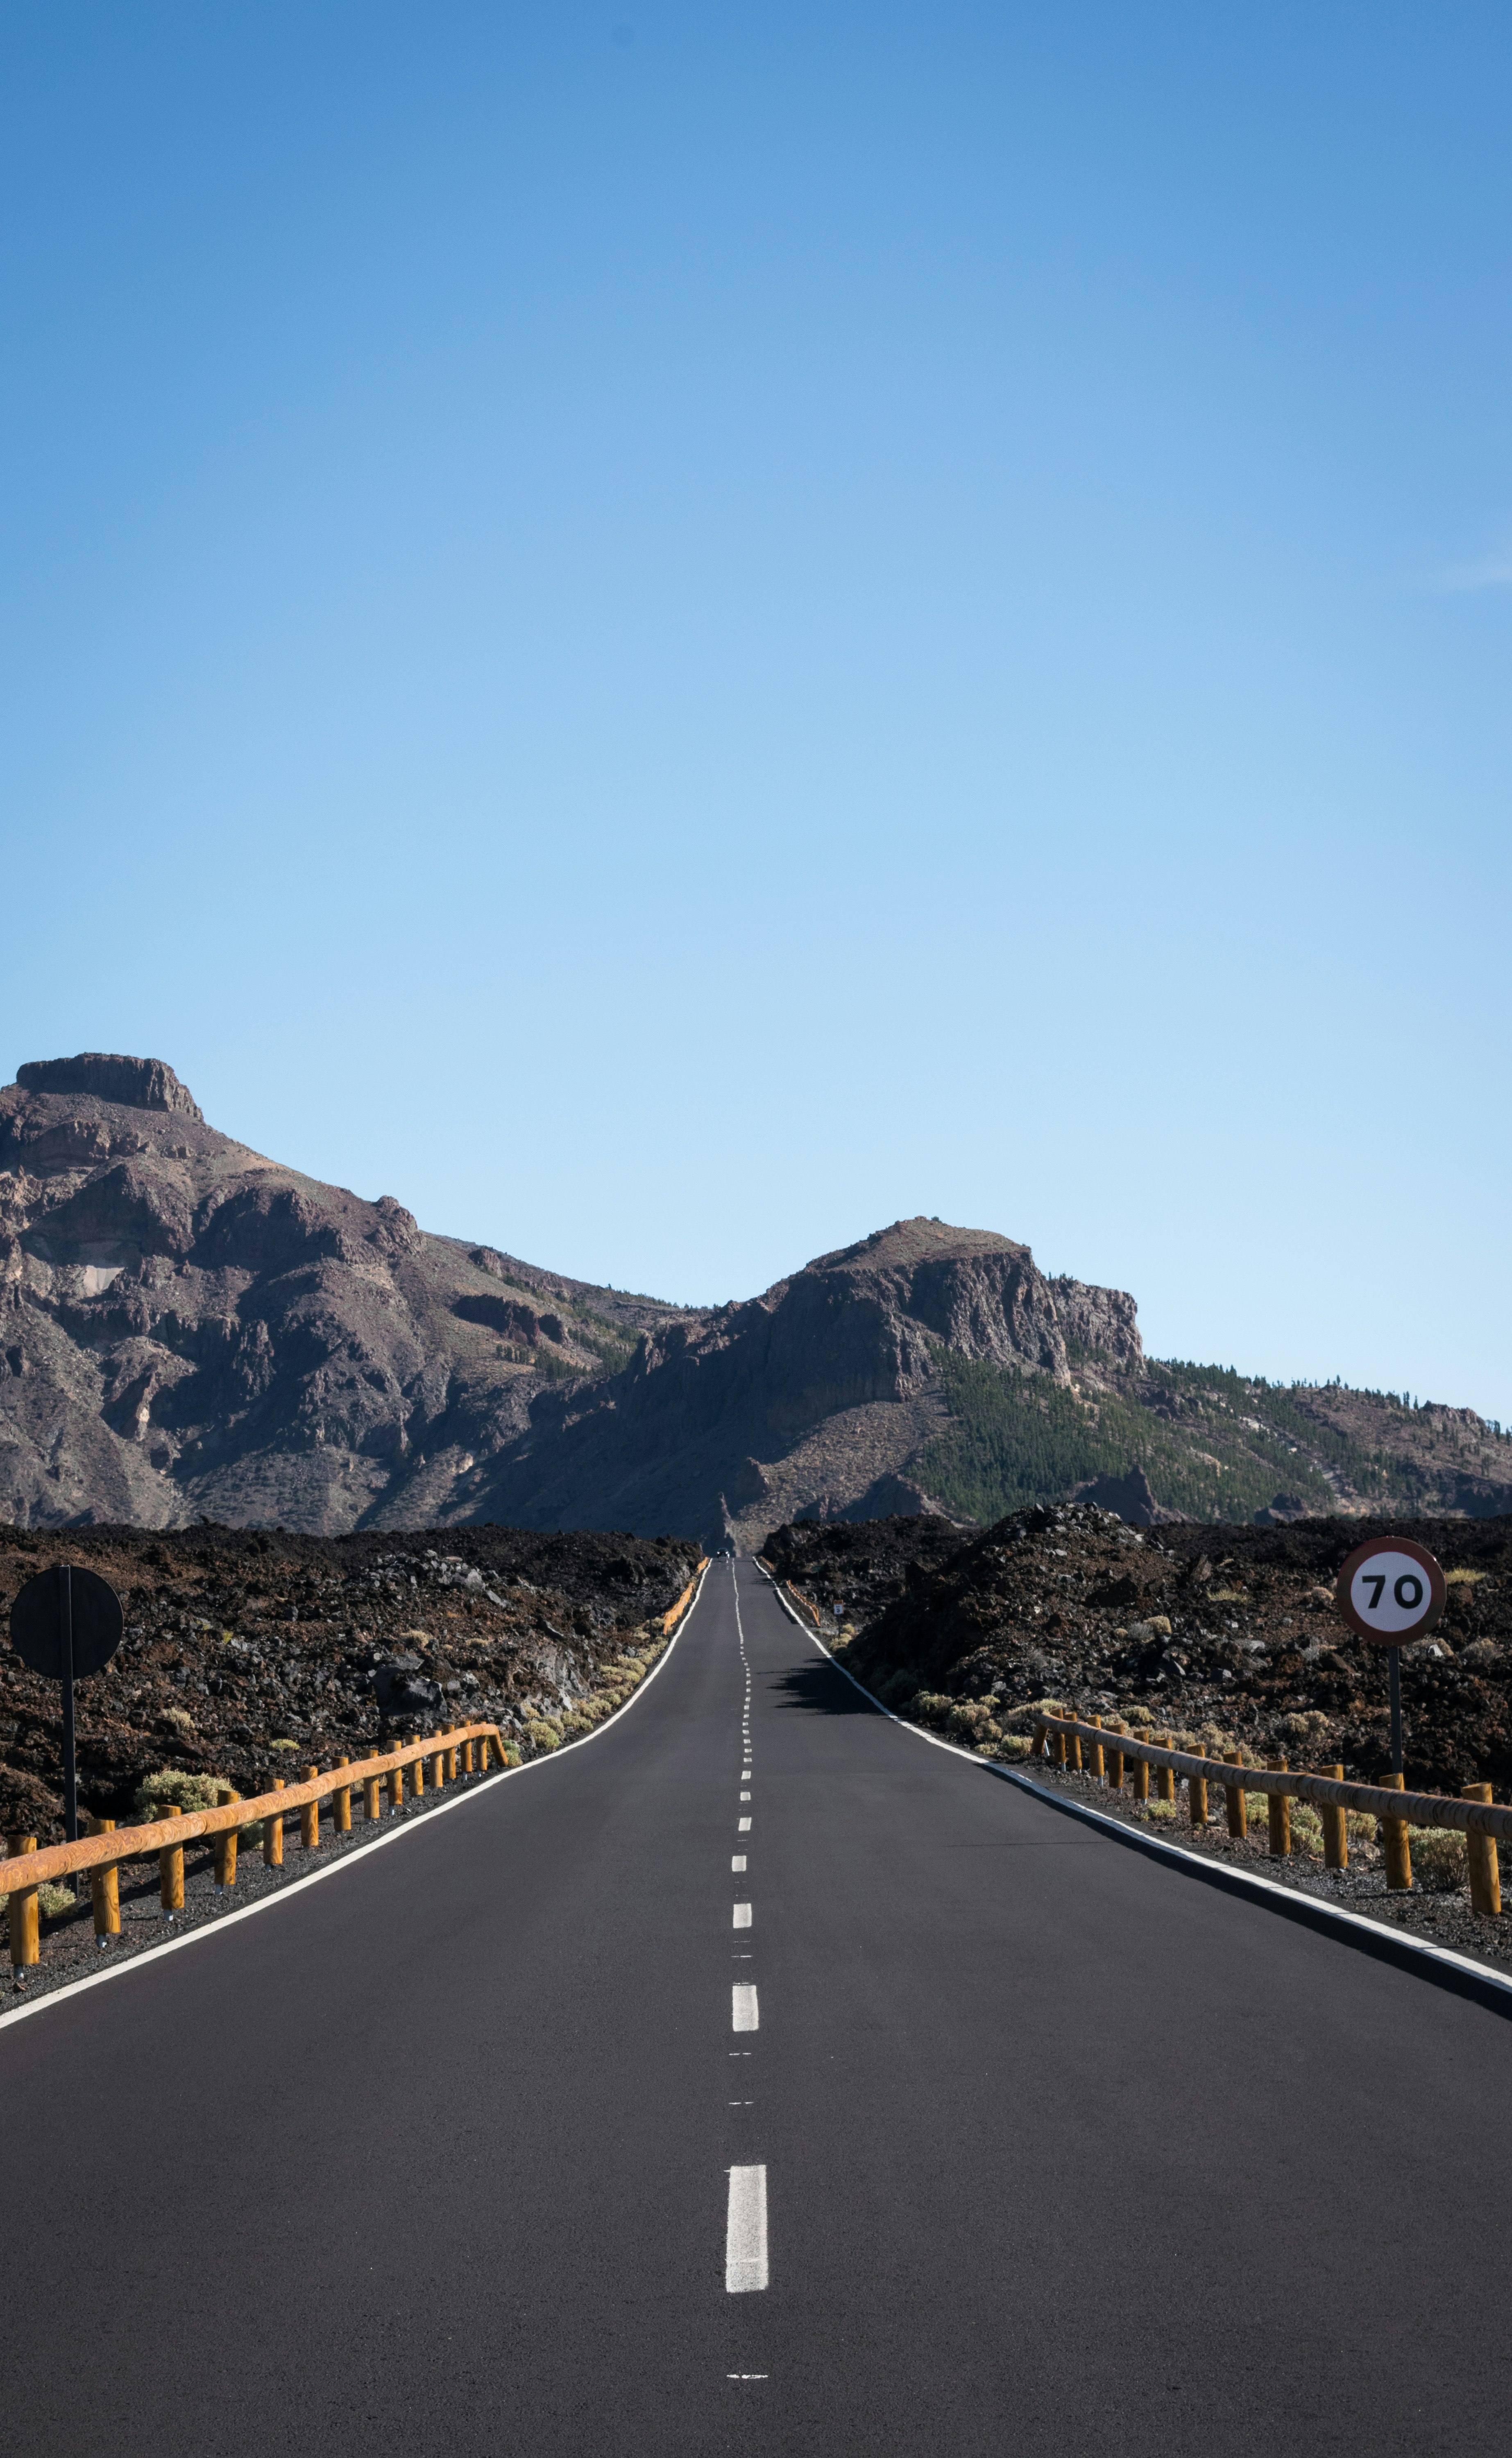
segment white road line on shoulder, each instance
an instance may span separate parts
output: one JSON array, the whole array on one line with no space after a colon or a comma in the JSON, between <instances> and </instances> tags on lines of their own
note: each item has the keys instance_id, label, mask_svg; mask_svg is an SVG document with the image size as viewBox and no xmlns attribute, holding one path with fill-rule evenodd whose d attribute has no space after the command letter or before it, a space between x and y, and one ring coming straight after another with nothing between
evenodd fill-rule
<instances>
[{"instance_id":1,"label":"white road line on shoulder","mask_svg":"<svg viewBox=\"0 0 1512 2458\"><path fill-rule=\"evenodd\" d=\"M741 1873L745 1871L747 1866L747 1855L741 1854L733 1856L731 1864L733 1873Z\"/></svg>"},{"instance_id":2,"label":"white road line on shoulder","mask_svg":"<svg viewBox=\"0 0 1512 2458\"><path fill-rule=\"evenodd\" d=\"M759 2029L759 2021L756 1986L753 1984L734 1984L732 1989L732 2029L735 2033L754 2032Z\"/></svg>"},{"instance_id":3,"label":"white road line on shoulder","mask_svg":"<svg viewBox=\"0 0 1512 2458\"><path fill-rule=\"evenodd\" d=\"M744 1833L751 1831L752 1822L751 1817L747 1816L737 1819L737 1832Z\"/></svg>"},{"instance_id":4,"label":"white road line on shoulder","mask_svg":"<svg viewBox=\"0 0 1512 2458\"><path fill-rule=\"evenodd\" d=\"M732 2167L729 2173L726 2247L726 2288L729 2293L762 2291L769 2285L766 2165Z\"/></svg>"},{"instance_id":5,"label":"white road line on shoulder","mask_svg":"<svg viewBox=\"0 0 1512 2458\"><path fill-rule=\"evenodd\" d=\"M625 1704L585 1735L558 1746L555 1751L475 1781L469 1789L459 1789L449 1800L440 1801L419 1820L404 1820L324 1865L301 1874L256 1902L218 1914L210 1922L64 1986L0 2014L0 2030L36 2016L83 1992L155 1968L163 1958L217 1938L237 1925L299 1898L306 1888L364 1865L370 1854L432 1828L435 1820L467 1806L499 1784L520 1780L568 1760L574 1750L593 1745L621 1717L631 1713L665 1668L698 1606L710 1565L705 1564L692 1600L660 1657Z\"/></svg>"},{"instance_id":6,"label":"white road line on shoulder","mask_svg":"<svg viewBox=\"0 0 1512 2458\"><path fill-rule=\"evenodd\" d=\"M752 1926L752 1905L748 1902L736 1902L733 1907L733 1927L736 1929L750 1929Z\"/></svg>"}]
</instances>

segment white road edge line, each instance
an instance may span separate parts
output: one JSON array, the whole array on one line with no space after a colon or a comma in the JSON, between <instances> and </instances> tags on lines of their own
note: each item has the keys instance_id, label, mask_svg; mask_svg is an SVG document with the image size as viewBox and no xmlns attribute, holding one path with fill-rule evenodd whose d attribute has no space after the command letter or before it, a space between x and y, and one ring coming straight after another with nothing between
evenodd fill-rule
<instances>
[{"instance_id":1,"label":"white road edge line","mask_svg":"<svg viewBox=\"0 0 1512 2458\"><path fill-rule=\"evenodd\" d=\"M726 2244L726 2289L730 2294L765 2290L769 2283L766 2166L733 2166L729 2172Z\"/></svg>"},{"instance_id":2,"label":"white road edge line","mask_svg":"<svg viewBox=\"0 0 1512 2458\"><path fill-rule=\"evenodd\" d=\"M1046 1790L1030 1777L998 1761L986 1760L911 1723L884 1707L833 1655L784 1596L777 1580L762 1571L784 1613L879 1713L914 1738L953 1756L975 1770L1006 1781L1034 1798L1123 1839L1135 1838L1140 1848L1212 1877L1220 1868L1225 1883L1290 1907L1303 1904L1325 1924L1338 1923L1375 1944L1385 1938L1395 1947L1469 1977L1512 1999L1512 1978L1457 1951L1416 1938L1233 1864L1213 1862L1152 1833L1113 1819L1090 1805Z\"/></svg>"},{"instance_id":3,"label":"white road edge line","mask_svg":"<svg viewBox=\"0 0 1512 2458\"><path fill-rule=\"evenodd\" d=\"M706 1563L692 1599L661 1657L624 1705L589 1732L546 1756L497 1773L428 1811L424 1819L395 1825L335 1861L302 1875L258 1902L219 1915L214 1921L0 2014L0 2030L45 2011L77 1994L154 1967L162 1957L223 1934L229 1927L293 1899L305 1888L362 1864L369 1854L429 1826L435 1818L467 1805L496 1785L558 1762L571 1751L590 1744L632 1708L665 1666L696 1610L711 1563Z\"/></svg>"}]
</instances>

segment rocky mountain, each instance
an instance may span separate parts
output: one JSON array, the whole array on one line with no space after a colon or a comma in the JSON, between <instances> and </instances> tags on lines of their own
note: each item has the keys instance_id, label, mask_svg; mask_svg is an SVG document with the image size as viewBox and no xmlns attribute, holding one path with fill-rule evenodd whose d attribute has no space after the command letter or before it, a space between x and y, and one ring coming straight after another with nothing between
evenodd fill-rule
<instances>
[{"instance_id":1,"label":"rocky mountain","mask_svg":"<svg viewBox=\"0 0 1512 2458\"><path fill-rule=\"evenodd\" d=\"M1079 1495L1137 1524L1399 1510L1483 1514L1512 1509L1512 1442L1472 1413L1333 1386L1279 1389L1228 1371L1146 1358L1131 1296L1041 1272L1027 1247L997 1234L915 1218L813 1261L756 1298L714 1309L684 1308L569 1279L487 1245L428 1235L391 1196L371 1201L282 1166L211 1127L171 1067L158 1060L89 1053L25 1066L0 1095L0 1517L31 1528L118 1522L162 1528L208 1521L337 1535L354 1529L506 1523L532 1529L611 1527L754 1548L777 1521L857 1522L921 1510L984 1525L1032 1499Z\"/></svg>"},{"instance_id":2,"label":"rocky mountain","mask_svg":"<svg viewBox=\"0 0 1512 2458\"><path fill-rule=\"evenodd\" d=\"M528 1427L530 1401L555 1383L603 1375L625 1363L642 1330L678 1322L679 1310L544 1272L488 1247L427 1235L392 1197L370 1201L281 1166L210 1127L172 1069L155 1060L89 1054L25 1067L0 1095L0 1516L26 1527L110 1521L171 1527L199 1518L334 1533L363 1524L420 1526L469 1516L475 1467Z\"/></svg>"}]
</instances>

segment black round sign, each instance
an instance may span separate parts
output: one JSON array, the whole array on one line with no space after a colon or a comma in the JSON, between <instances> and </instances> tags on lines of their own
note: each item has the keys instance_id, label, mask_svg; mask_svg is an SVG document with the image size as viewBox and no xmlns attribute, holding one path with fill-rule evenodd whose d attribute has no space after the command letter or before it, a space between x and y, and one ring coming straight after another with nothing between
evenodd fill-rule
<instances>
[{"instance_id":1,"label":"black round sign","mask_svg":"<svg viewBox=\"0 0 1512 2458\"><path fill-rule=\"evenodd\" d=\"M64 1677L64 1609L72 1613L72 1672L76 1679L104 1669L114 1655L123 1635L123 1610L117 1594L106 1580L88 1569L75 1567L40 1572L26 1583L12 1604L10 1620L11 1646L33 1672L55 1680Z\"/></svg>"}]
</instances>

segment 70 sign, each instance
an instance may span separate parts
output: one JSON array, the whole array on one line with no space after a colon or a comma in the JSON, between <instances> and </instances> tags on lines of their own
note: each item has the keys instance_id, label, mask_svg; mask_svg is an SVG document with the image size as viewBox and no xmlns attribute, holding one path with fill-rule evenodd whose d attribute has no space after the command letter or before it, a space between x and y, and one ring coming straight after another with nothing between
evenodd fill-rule
<instances>
[{"instance_id":1,"label":"70 sign","mask_svg":"<svg viewBox=\"0 0 1512 2458\"><path fill-rule=\"evenodd\" d=\"M1346 1559L1338 1574L1335 1597L1341 1614L1361 1638L1395 1649L1434 1628L1445 1609L1447 1594L1443 1573L1436 1558L1424 1548L1403 1537L1367 1541Z\"/></svg>"}]
</instances>

